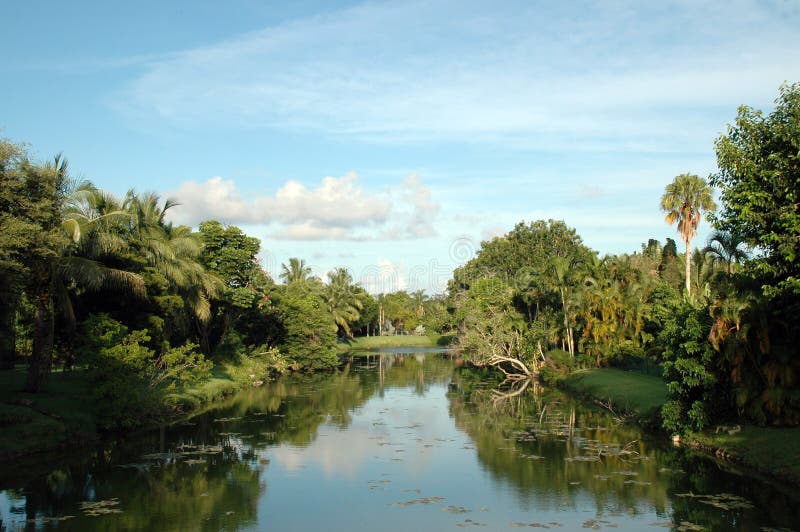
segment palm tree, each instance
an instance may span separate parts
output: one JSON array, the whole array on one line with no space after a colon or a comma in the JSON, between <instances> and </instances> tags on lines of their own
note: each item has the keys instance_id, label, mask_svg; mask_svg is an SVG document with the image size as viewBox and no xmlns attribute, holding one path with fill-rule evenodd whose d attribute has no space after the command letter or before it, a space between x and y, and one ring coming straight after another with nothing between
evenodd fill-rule
<instances>
[{"instance_id":1,"label":"palm tree","mask_svg":"<svg viewBox=\"0 0 800 532\"><path fill-rule=\"evenodd\" d=\"M670 225L677 222L677 229L685 244L685 256L686 260L685 271L685 284L687 293L691 294L691 240L696 235L698 226L701 220L703 211L708 212L717 209L712 197L712 190L705 180L696 175L686 173L677 176L666 188L661 200L661 208L666 214L665 219Z\"/></svg>"},{"instance_id":2,"label":"palm tree","mask_svg":"<svg viewBox=\"0 0 800 532\"><path fill-rule=\"evenodd\" d=\"M344 268L339 267L327 274L329 282L325 289L323 296L333 317L335 322L348 337L352 336L350 325L360 319L360 312L363 307L362 293L358 291L349 272Z\"/></svg>"},{"instance_id":3,"label":"palm tree","mask_svg":"<svg viewBox=\"0 0 800 532\"><path fill-rule=\"evenodd\" d=\"M74 317L67 287L74 284L88 290L99 290L104 288L119 289L143 296L145 291L143 279L134 273L109 267L96 260L97 256L90 254L82 255L77 252L98 248L85 243L91 235L100 239L99 219L84 219L70 215L70 207L80 195L85 193L91 185L72 181L68 178L67 161L58 155L53 162L40 166L27 163L24 167L29 179L34 180L49 189L45 194L52 213L42 227L49 253L38 259L32 269L32 289L31 297L34 308L34 334L32 351L25 390L31 392L39 392L45 385L51 370L54 339L55 310L57 306L69 321L73 321Z\"/></svg>"},{"instance_id":4,"label":"palm tree","mask_svg":"<svg viewBox=\"0 0 800 532\"><path fill-rule=\"evenodd\" d=\"M310 267L306 266L305 260L293 257L289 259L289 265L281 264L282 270L280 277L287 285L295 282L303 282L308 281L311 277L312 271Z\"/></svg>"},{"instance_id":5,"label":"palm tree","mask_svg":"<svg viewBox=\"0 0 800 532\"><path fill-rule=\"evenodd\" d=\"M187 226L176 226L166 220L167 211L178 204L175 200L167 199L162 202L158 194L152 192L137 194L133 191L128 191L124 204L132 220L128 237L132 246L136 247L148 266L153 268L167 279L171 290L180 295L190 313L199 323L201 327L211 318L211 307L210 300L218 295L225 285L217 275L206 270L199 260L202 249L201 238ZM203 345L203 350L208 351L208 345Z\"/></svg>"},{"instance_id":6,"label":"palm tree","mask_svg":"<svg viewBox=\"0 0 800 532\"><path fill-rule=\"evenodd\" d=\"M708 244L703 250L704 253L708 253L717 260L723 261L726 265L726 270L729 275L732 273L734 264L739 264L750 257L748 251L742 248L745 244L744 240L739 236L733 233L721 231L715 231L709 239Z\"/></svg>"}]
</instances>

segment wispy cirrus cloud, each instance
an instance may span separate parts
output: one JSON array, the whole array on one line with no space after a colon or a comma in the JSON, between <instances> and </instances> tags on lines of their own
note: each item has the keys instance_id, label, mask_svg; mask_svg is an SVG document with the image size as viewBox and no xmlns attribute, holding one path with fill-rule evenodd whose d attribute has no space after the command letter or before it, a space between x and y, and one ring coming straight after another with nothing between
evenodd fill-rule
<instances>
[{"instance_id":1,"label":"wispy cirrus cloud","mask_svg":"<svg viewBox=\"0 0 800 532\"><path fill-rule=\"evenodd\" d=\"M542 2L511 2L499 8L482 2L433 1L369 3L329 14L297 20L206 47L183 51L156 61L128 87L118 106L183 128L199 124L234 124L255 127L308 129L379 142L413 142L430 140L495 141L547 148L646 150L670 149L693 144L698 133L710 127L696 108L714 106L733 108L744 100L758 105L783 80L800 78L800 48L792 45L800 38L800 12L789 3L742 0L727 2L584 2L559 5Z\"/></svg>"}]
</instances>

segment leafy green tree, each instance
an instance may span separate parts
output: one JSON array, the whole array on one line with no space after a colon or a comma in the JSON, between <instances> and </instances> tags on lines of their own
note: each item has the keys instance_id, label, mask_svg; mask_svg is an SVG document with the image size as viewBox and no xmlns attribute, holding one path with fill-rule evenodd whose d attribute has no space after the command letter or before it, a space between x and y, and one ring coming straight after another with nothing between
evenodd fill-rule
<instances>
[{"instance_id":1,"label":"leafy green tree","mask_svg":"<svg viewBox=\"0 0 800 532\"><path fill-rule=\"evenodd\" d=\"M728 388L720 371L719 356L708 340L712 325L712 320L706 308L696 306L686 301L674 309L672 318L667 321L659 337L660 344L664 347L663 357L664 361L663 370L669 393L669 399L662 410L663 424L666 429L676 434L702 430L710 424L713 417L723 415L729 403L725 395Z\"/></svg>"},{"instance_id":2,"label":"leafy green tree","mask_svg":"<svg viewBox=\"0 0 800 532\"><path fill-rule=\"evenodd\" d=\"M72 309L69 293L69 287L79 286L89 290L111 288L143 294L144 288L140 277L130 272L108 267L93 256L82 256L76 253L89 230L90 220L82 223L73 218L65 218L72 194L83 192L87 187L77 183L69 178L66 160L59 155L51 162L36 165L23 155L17 161L17 168L13 173L3 172L5 184L14 195L14 202L5 209L4 221L13 221L12 229L26 228L26 234L16 245L27 245L24 251L18 248L10 257L19 267L16 272L22 276L27 294L34 308L33 329L33 343L26 386L27 391L38 392L45 386L51 369L55 336L56 307L71 319Z\"/></svg>"},{"instance_id":3,"label":"leafy green tree","mask_svg":"<svg viewBox=\"0 0 800 532\"><path fill-rule=\"evenodd\" d=\"M223 227L218 221L205 221L199 225L199 234L203 245L199 260L207 270L215 274L222 280L223 287L217 299L212 306L213 319L201 324L201 342L207 352L211 352L215 346L225 341L228 334L236 330L244 334L243 342L250 344L264 344L270 340L269 325L271 304L269 298L269 292L274 283L259 265L257 258L260 248L260 241L243 233L240 228L233 226Z\"/></svg>"},{"instance_id":4,"label":"leafy green tree","mask_svg":"<svg viewBox=\"0 0 800 532\"><path fill-rule=\"evenodd\" d=\"M33 239L38 228L32 217L35 207L23 193L27 178L21 173L21 167L26 155L24 148L5 140L0 139L0 369L13 369L16 356L15 318L23 288L23 277L28 270L24 262L24 257L35 244Z\"/></svg>"},{"instance_id":5,"label":"leafy green tree","mask_svg":"<svg viewBox=\"0 0 800 532\"><path fill-rule=\"evenodd\" d=\"M666 188L661 200L661 208L666 214L666 221L670 224L677 223L677 228L685 244L685 285L687 293L691 294L691 241L696 234L703 212L708 212L716 209L716 205L713 200L711 189L705 180L696 175L686 173L678 176Z\"/></svg>"},{"instance_id":6,"label":"leafy green tree","mask_svg":"<svg viewBox=\"0 0 800 532\"><path fill-rule=\"evenodd\" d=\"M761 277L766 293L786 292L796 295L800 294L800 156L800 83L781 86L774 111L765 117L762 112L746 106L740 107L735 122L715 143L719 172L711 176L711 184L720 189L723 208L713 221L718 229L741 236L750 247L760 251L750 264L753 271Z\"/></svg>"},{"instance_id":7,"label":"leafy green tree","mask_svg":"<svg viewBox=\"0 0 800 532\"><path fill-rule=\"evenodd\" d=\"M293 282L276 290L276 303L284 332L281 351L295 362L295 368L307 371L331 369L338 365L338 357L336 351L336 335L337 327L328 309L325 301L317 290L306 290L305 283Z\"/></svg>"},{"instance_id":8,"label":"leafy green tree","mask_svg":"<svg viewBox=\"0 0 800 532\"><path fill-rule=\"evenodd\" d=\"M462 294L456 314L461 324L459 331L458 346L468 360L475 366L494 366L511 379L535 377L538 372L539 361L532 348L526 340L526 327L524 316L513 307L513 290L504 280L497 278L483 278L474 282L466 292Z\"/></svg>"}]
</instances>

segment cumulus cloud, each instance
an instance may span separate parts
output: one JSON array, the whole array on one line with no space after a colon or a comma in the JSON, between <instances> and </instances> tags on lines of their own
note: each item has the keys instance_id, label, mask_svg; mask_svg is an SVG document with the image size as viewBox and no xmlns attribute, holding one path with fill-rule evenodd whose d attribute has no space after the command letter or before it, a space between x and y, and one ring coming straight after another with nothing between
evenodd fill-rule
<instances>
[{"instance_id":1,"label":"cumulus cloud","mask_svg":"<svg viewBox=\"0 0 800 532\"><path fill-rule=\"evenodd\" d=\"M181 204L169 211L170 219L175 223L197 225L201 220L216 219L224 223L237 224L266 225L272 227L267 235L274 239L307 241L330 240L391 240L424 238L436 235L434 223L441 207L433 198L429 187L423 184L418 175L412 175L386 192L375 193L367 191L360 183L357 173L352 172L340 177L325 177L317 187L309 187L290 179L272 195L245 198L233 180L214 177L202 183L188 181L169 194Z\"/></svg>"}]
</instances>

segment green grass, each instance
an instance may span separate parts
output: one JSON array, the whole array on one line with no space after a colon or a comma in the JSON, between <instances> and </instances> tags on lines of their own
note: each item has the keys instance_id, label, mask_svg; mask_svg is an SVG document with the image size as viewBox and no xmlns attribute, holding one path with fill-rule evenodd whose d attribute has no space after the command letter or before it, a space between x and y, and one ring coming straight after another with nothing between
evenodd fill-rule
<instances>
[{"instance_id":1,"label":"green grass","mask_svg":"<svg viewBox=\"0 0 800 532\"><path fill-rule=\"evenodd\" d=\"M775 428L744 425L741 431L733 434L723 432L717 433L713 430L689 435L686 441L690 446L698 445L713 452L721 449L745 466L780 479L800 485L800 427L790 428ZM640 420L653 421L667 397L667 388L661 378L615 369L592 369L575 372L562 381L565 387L583 396L610 402L616 410L634 413Z\"/></svg>"},{"instance_id":2,"label":"green grass","mask_svg":"<svg viewBox=\"0 0 800 532\"><path fill-rule=\"evenodd\" d=\"M763 427L744 425L741 431L733 434L711 432L690 435L689 442L693 440L712 450L719 449L741 461L745 465L796 484L800 484L800 427L784 428Z\"/></svg>"},{"instance_id":3,"label":"green grass","mask_svg":"<svg viewBox=\"0 0 800 532\"><path fill-rule=\"evenodd\" d=\"M379 336L359 337L351 340L349 343L341 344L341 351L345 352L353 350L386 348L393 347L443 347L449 345L453 337L446 335L437 335L433 334L424 336L408 335L401 335Z\"/></svg>"},{"instance_id":4,"label":"green grass","mask_svg":"<svg viewBox=\"0 0 800 532\"><path fill-rule=\"evenodd\" d=\"M590 397L601 401L610 403L614 409L621 413L631 413L641 420L651 423L658 415L667 398L667 387L661 378L647 375L641 373L614 369L589 369L573 372L562 381L566 388L580 395Z\"/></svg>"},{"instance_id":5,"label":"green grass","mask_svg":"<svg viewBox=\"0 0 800 532\"><path fill-rule=\"evenodd\" d=\"M80 370L52 373L47 391L37 394L21 392L25 381L25 369L19 368L14 370L0 371L0 459L7 459L27 454L31 454L96 439L97 433L86 373Z\"/></svg>"}]
</instances>

